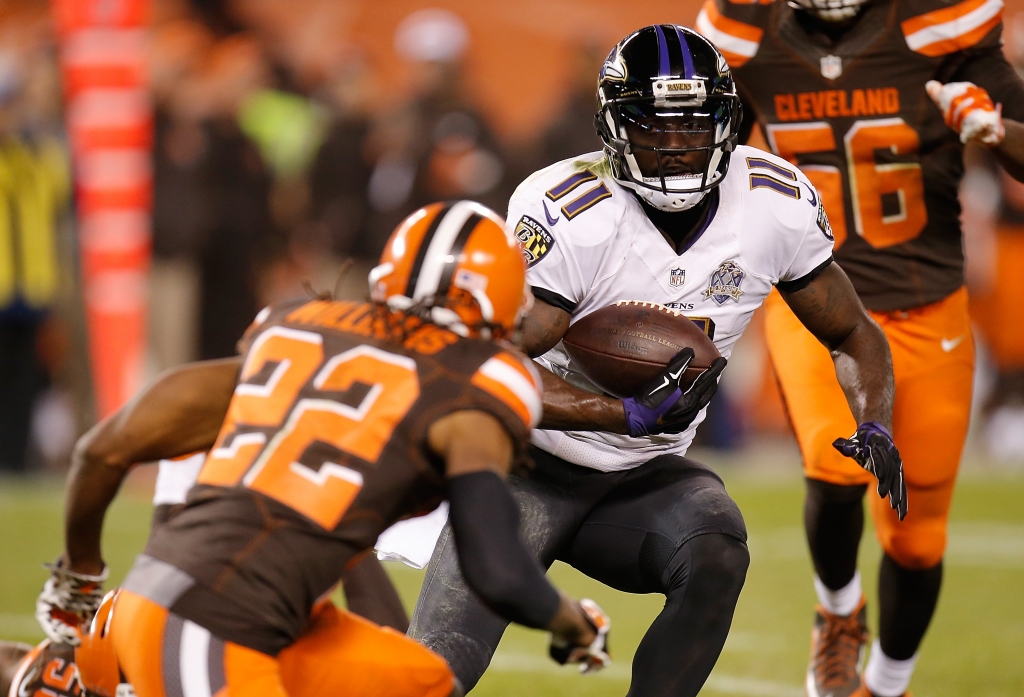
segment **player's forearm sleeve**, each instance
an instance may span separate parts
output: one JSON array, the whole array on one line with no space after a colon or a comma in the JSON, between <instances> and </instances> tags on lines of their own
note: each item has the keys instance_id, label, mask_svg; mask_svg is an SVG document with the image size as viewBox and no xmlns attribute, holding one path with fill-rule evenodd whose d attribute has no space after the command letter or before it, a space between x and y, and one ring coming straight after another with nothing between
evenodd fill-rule
<instances>
[{"instance_id":1,"label":"player's forearm sleeve","mask_svg":"<svg viewBox=\"0 0 1024 697\"><path fill-rule=\"evenodd\" d=\"M455 538L461 570L468 584L493 611L508 620L533 628L546 628L554 617L560 602L559 594L545 578L543 570L524 545L518 533L519 519L516 504L503 481L494 472L474 472L449 479L450 519Z\"/></svg>"}]
</instances>

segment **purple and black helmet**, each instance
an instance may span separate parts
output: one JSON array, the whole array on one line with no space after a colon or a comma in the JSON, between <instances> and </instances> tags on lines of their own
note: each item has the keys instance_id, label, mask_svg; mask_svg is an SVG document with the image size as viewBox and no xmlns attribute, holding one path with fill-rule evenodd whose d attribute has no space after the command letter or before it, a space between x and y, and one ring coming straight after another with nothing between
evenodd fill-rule
<instances>
[{"instance_id":1,"label":"purple and black helmet","mask_svg":"<svg viewBox=\"0 0 1024 697\"><path fill-rule=\"evenodd\" d=\"M650 204L665 211L684 210L694 205L721 182L727 172L730 152L735 148L742 112L731 72L722 54L704 37L687 27L660 23L637 30L618 43L603 63L598 83L599 110L596 117L597 128L616 179ZM693 132L704 134L708 144L687 148L643 147L630 142L626 125L643 123L646 130L656 132L658 122L691 123ZM661 163L672 155L699 150L707 152L702 171L667 175ZM658 171L643 172L634 156L638 150L652 151L657 158Z\"/></svg>"}]
</instances>

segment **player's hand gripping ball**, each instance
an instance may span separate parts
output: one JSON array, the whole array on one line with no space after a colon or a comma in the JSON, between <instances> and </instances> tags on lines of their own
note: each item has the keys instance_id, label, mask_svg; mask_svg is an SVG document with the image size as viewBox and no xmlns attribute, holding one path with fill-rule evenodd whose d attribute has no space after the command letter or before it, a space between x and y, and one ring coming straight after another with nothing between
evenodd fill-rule
<instances>
[{"instance_id":1,"label":"player's hand gripping ball","mask_svg":"<svg viewBox=\"0 0 1024 697\"><path fill-rule=\"evenodd\" d=\"M842 454L853 459L862 467L873 474L878 479L877 492L882 499L888 496L890 505L897 513L900 520L904 520L908 509L907 490L904 476L902 459L889 431L882 425L876 422L867 422L860 425L855 433L849 438L840 438L833 441L833 446Z\"/></svg>"},{"instance_id":2,"label":"player's hand gripping ball","mask_svg":"<svg viewBox=\"0 0 1024 697\"><path fill-rule=\"evenodd\" d=\"M95 576L76 573L63 567L63 559L59 559L56 563L43 565L52 572L36 602L36 617L47 637L55 642L76 646L80 643L79 628L91 620L103 599L103 582L107 579L109 572L106 566L101 574Z\"/></svg>"},{"instance_id":3,"label":"player's hand gripping ball","mask_svg":"<svg viewBox=\"0 0 1024 697\"><path fill-rule=\"evenodd\" d=\"M682 383L685 390L720 355L715 345L698 322L673 309L652 302L625 300L597 310L574 322L563 338L563 345L572 361L572 367L580 371L595 385L610 395L620 398L631 397L661 375L665 368L682 349L689 347L694 350L694 359L683 374Z\"/></svg>"},{"instance_id":4,"label":"player's hand gripping ball","mask_svg":"<svg viewBox=\"0 0 1024 697\"><path fill-rule=\"evenodd\" d=\"M581 599L579 605L587 621L595 632L595 639L587 646L575 645L561 638L552 635L549 651L551 658L561 665L570 664L579 664L579 671L584 674L597 671L611 664L611 659L608 649L608 636L610 628L610 618L597 603L589 599Z\"/></svg>"},{"instance_id":5,"label":"player's hand gripping ball","mask_svg":"<svg viewBox=\"0 0 1024 697\"><path fill-rule=\"evenodd\" d=\"M994 105L986 90L970 82L953 82L944 84L931 79L924 85L929 96L942 112L946 124L958 133L963 144L975 139L986 146L995 146L1001 143L1005 135L1005 130L1001 116L1001 105Z\"/></svg>"},{"instance_id":6,"label":"player's hand gripping ball","mask_svg":"<svg viewBox=\"0 0 1024 697\"><path fill-rule=\"evenodd\" d=\"M689 387L684 387L683 376L694 358L694 350L687 347L677 354L660 375L634 396L622 400L630 436L636 437L664 433L679 433L686 430L701 411L708 405L717 389L719 377L726 365L726 358L717 357L707 369L703 370Z\"/></svg>"}]
</instances>

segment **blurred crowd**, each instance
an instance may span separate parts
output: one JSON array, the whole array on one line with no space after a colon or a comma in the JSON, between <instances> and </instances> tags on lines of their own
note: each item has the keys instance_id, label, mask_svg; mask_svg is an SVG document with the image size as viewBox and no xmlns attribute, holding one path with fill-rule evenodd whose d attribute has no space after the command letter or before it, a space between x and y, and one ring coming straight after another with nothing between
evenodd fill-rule
<instances>
[{"instance_id":1,"label":"blurred crowd","mask_svg":"<svg viewBox=\"0 0 1024 697\"><path fill-rule=\"evenodd\" d=\"M461 18L445 10L423 9L405 18L396 29L393 49L408 66L408 92L399 100L384 99L371 62L353 48L301 55L263 41L257 28L269 19L249 10L247 15L216 8L182 8L153 31L152 82L157 116L154 153L155 192L153 222L154 284L152 315L163 318L153 337L153 351L160 365L228 355L255 311L271 302L303 292L303 283L345 296L363 295L367 267L379 254L390 231L410 210L439 199L472 198L502 211L519 180L540 166L600 146L591 126L592 79L603 56L583 48L581 72L591 77L566 95L565 114L554 119L535 143L508 143L497 136L466 88L463 59L471 37Z\"/></svg>"},{"instance_id":2,"label":"blurred crowd","mask_svg":"<svg viewBox=\"0 0 1024 697\"><path fill-rule=\"evenodd\" d=\"M424 6L400 17L388 48L404 71L400 89L381 78L373 55L354 42L335 41L316 12L298 19L291 3L268 0L156 0L148 61L155 114L149 373L187 361L233 355L235 343L260 308L276 300L327 290L343 297L363 297L367 272L395 224L416 207L440 199L472 198L503 212L516 185L537 168L601 147L593 128L596 72L614 38L574 37L571 64L562 67L557 99L540 110L545 118L526 134L505 128L484 110L466 78L474 32L456 12ZM20 0L17 11L0 12L0 278L0 470L65 467L73 438L93 421L77 274L69 163L63 135L56 54L45 2ZM979 389L986 448L1002 459L1024 461L1024 187L1003 175L985 153L971 152L962 196L975 315L987 358ZM788 428L755 324L738 349L711 417L699 435L708 446L737 447L752 433L784 434ZM1024 69L1024 19L1008 22L1009 54Z\"/></svg>"}]
</instances>

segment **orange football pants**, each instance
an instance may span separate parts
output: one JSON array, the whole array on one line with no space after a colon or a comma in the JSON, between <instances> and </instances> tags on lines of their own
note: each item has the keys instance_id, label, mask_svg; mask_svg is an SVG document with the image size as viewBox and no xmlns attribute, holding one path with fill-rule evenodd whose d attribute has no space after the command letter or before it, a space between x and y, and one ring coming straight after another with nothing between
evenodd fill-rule
<instances>
[{"instance_id":1,"label":"orange football pants","mask_svg":"<svg viewBox=\"0 0 1024 697\"><path fill-rule=\"evenodd\" d=\"M834 439L853 435L857 425L837 380L830 352L805 329L776 291L766 300L765 330L767 345L802 455L806 477L841 485L869 484L870 508L879 541L885 552L904 568L927 569L941 561L946 546L948 513L969 421L974 367L974 344L969 320L967 290L962 288L937 303L907 311L869 312L887 335L892 355L895 381L893 437L903 459L908 495L908 514L902 523L886 501L874 494L875 478L831 446Z\"/></svg>"},{"instance_id":2,"label":"orange football pants","mask_svg":"<svg viewBox=\"0 0 1024 697\"><path fill-rule=\"evenodd\" d=\"M216 638L197 625L185 621L144 597L122 590L114 606L111 632L120 667L139 697L179 697L198 694L225 697L448 697L455 682L446 662L427 648L390 628L384 628L325 602L316 607L309 625L297 641L275 657Z\"/></svg>"}]
</instances>

